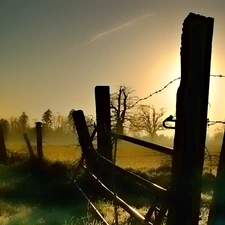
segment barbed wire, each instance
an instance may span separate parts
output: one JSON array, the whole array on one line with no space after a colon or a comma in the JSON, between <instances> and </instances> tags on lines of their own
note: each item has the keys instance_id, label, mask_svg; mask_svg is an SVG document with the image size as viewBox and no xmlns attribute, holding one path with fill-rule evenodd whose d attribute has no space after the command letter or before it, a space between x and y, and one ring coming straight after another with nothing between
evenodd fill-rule
<instances>
[{"instance_id":1,"label":"barbed wire","mask_svg":"<svg viewBox=\"0 0 225 225\"><path fill-rule=\"evenodd\" d=\"M225 124L225 121L208 121L207 124L207 126L211 126L217 124Z\"/></svg>"},{"instance_id":2,"label":"barbed wire","mask_svg":"<svg viewBox=\"0 0 225 225\"><path fill-rule=\"evenodd\" d=\"M225 76L220 74L218 75L209 75L213 77L217 77L224 78Z\"/></svg>"},{"instance_id":3,"label":"barbed wire","mask_svg":"<svg viewBox=\"0 0 225 225\"><path fill-rule=\"evenodd\" d=\"M143 98L141 98L134 103L131 107L133 107L141 101L146 100L154 95L159 93L165 90L168 86L172 84L176 81L181 79L181 77L179 77L174 79L168 83L162 88L154 92ZM220 74L219 74L217 75L209 75L213 77L225 78L225 76ZM210 103L209 104L211 107Z\"/></svg>"},{"instance_id":4,"label":"barbed wire","mask_svg":"<svg viewBox=\"0 0 225 225\"><path fill-rule=\"evenodd\" d=\"M171 81L162 88L154 92L147 96L136 101L131 107L133 107L141 101L145 100L151 97L156 94L160 93L161 92L165 89L171 84L177 80L181 79L181 77L177 77L179 78L175 78L175 79Z\"/></svg>"}]
</instances>

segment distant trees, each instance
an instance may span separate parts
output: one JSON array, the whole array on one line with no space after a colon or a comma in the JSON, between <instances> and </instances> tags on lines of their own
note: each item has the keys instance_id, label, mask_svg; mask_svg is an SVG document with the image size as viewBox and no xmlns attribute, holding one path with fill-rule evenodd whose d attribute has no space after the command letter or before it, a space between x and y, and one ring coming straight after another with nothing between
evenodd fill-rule
<instances>
[{"instance_id":1,"label":"distant trees","mask_svg":"<svg viewBox=\"0 0 225 225\"><path fill-rule=\"evenodd\" d=\"M133 88L124 85L120 86L119 86L118 90L110 96L110 105L112 118L111 119L113 128L117 133L124 134L125 124L131 119L132 115L132 108L133 110L139 98L133 94L136 92Z\"/></svg>"},{"instance_id":2,"label":"distant trees","mask_svg":"<svg viewBox=\"0 0 225 225\"><path fill-rule=\"evenodd\" d=\"M155 134L156 136L156 132L159 131L163 130L164 128L162 124L162 117L163 117L165 113L165 109L163 108L157 111L155 107L151 105L139 105L137 108L137 109L130 120L130 131L137 134L138 133L146 133L153 141Z\"/></svg>"},{"instance_id":3,"label":"distant trees","mask_svg":"<svg viewBox=\"0 0 225 225\"><path fill-rule=\"evenodd\" d=\"M43 113L42 117L42 121L43 127L47 129L47 130L51 130L52 129L53 121L53 114L51 110L49 109Z\"/></svg>"},{"instance_id":4,"label":"distant trees","mask_svg":"<svg viewBox=\"0 0 225 225\"><path fill-rule=\"evenodd\" d=\"M57 112L57 114L53 114L52 110L48 108L42 115L42 120L41 118L42 125L44 130L48 132L57 134L58 135L63 134L61 135L70 134L74 134L75 131L73 127L73 121L72 121L70 116L64 116ZM3 130L5 137L7 136L14 137L16 136L21 137L24 133L31 132L35 132L35 125L37 121L38 123L38 119L31 119L31 124L33 120L33 123L31 127L29 124L29 118L26 112L22 112L20 116L19 117L15 117L11 116L9 119L1 118L0 119L0 123L2 124ZM91 131L93 130L94 124L94 120L93 116L90 115L85 117L88 125L89 126Z\"/></svg>"},{"instance_id":5,"label":"distant trees","mask_svg":"<svg viewBox=\"0 0 225 225\"><path fill-rule=\"evenodd\" d=\"M11 116L8 121L9 121L9 124L10 134L13 135L19 131L18 120L18 118Z\"/></svg>"},{"instance_id":6,"label":"distant trees","mask_svg":"<svg viewBox=\"0 0 225 225\"><path fill-rule=\"evenodd\" d=\"M20 129L24 134L28 128L28 117L26 113L24 112L23 111L20 117L19 115L18 121L18 125Z\"/></svg>"}]
</instances>

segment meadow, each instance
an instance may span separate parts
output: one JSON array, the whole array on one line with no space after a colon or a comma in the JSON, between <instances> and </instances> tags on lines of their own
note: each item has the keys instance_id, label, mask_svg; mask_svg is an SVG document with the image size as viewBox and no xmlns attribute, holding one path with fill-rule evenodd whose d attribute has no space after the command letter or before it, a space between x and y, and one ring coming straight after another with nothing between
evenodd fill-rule
<instances>
[{"instance_id":1,"label":"meadow","mask_svg":"<svg viewBox=\"0 0 225 225\"><path fill-rule=\"evenodd\" d=\"M28 151L24 143L20 141L14 142L8 141L6 145L11 157L10 162L5 165L0 165L0 224L5 225L17 225L22 224L27 225L38 224L51 225L100 224L91 216L89 205L82 196L73 182L74 171L81 156L81 150L72 138L70 142L49 140L45 139L43 142L43 150L45 161L41 164L27 161ZM125 142L119 141L117 146L116 165L126 169L166 187L169 185L170 177L171 157L146 148ZM123 188L118 191L127 202L135 208L142 214L145 215L150 205L148 198L148 193L143 189L137 190L135 185L133 186L125 181L117 181L124 184ZM206 158L204 169L204 173L202 199L202 219L199 224L204 224L207 218L207 210L210 203L212 192L212 187L216 170L216 157L213 163ZM99 194L99 198L95 199L95 204L98 209L105 217L110 224L114 224L114 208L111 200L107 200L97 192L90 181L86 179L84 174L80 171L79 176L80 182L90 195ZM125 225L136 224L123 209L118 208L119 222ZM218 154L218 147L209 146L209 149L213 155ZM33 151L37 150L33 143ZM127 193L122 193L125 187ZM89 190L88 186L94 190Z\"/></svg>"}]
</instances>

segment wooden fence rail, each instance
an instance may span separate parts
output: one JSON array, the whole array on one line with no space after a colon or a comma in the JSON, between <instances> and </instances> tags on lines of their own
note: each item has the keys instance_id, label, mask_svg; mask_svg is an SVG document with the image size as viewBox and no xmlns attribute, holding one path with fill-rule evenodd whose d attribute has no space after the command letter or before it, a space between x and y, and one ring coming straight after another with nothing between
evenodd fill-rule
<instances>
[{"instance_id":1,"label":"wooden fence rail","mask_svg":"<svg viewBox=\"0 0 225 225\"><path fill-rule=\"evenodd\" d=\"M160 145L145 141L131 137L125 135L119 134L112 132L111 135L112 137L127 141L134 144L148 148L152 150L156 150L156 151L169 155L171 155L172 157L173 153L173 149L171 148Z\"/></svg>"},{"instance_id":2,"label":"wooden fence rail","mask_svg":"<svg viewBox=\"0 0 225 225\"><path fill-rule=\"evenodd\" d=\"M207 18L203 16L190 13L184 21L183 28L181 54L181 81L177 93L175 134L174 145L173 149L119 134L114 133L110 131L109 96L109 88L102 86L96 87L97 129L98 147L96 151L90 143L90 136L88 132L81 132L86 125L83 123L82 127L77 126L78 135L81 145L82 151L86 156L87 167L81 166L90 176L109 192L111 196L117 200L118 204L122 207L134 217L140 221L148 224L160 224L166 213L167 225L197 225L199 221L202 177L203 168L207 121L207 114L209 87L210 67L214 18ZM172 168L171 185L169 191L115 165L115 161L112 163L112 152L110 136L114 138L123 140L172 156ZM122 200L103 183L103 180L109 180L109 174L115 175L115 173L120 174L140 183L151 190L156 195L160 197L166 196L165 201L158 211L157 217L153 223L150 220L152 212L156 210L156 206L154 202L145 217L141 216ZM96 176L102 169L107 164L107 169L101 178ZM81 119L74 118L75 124L84 121L83 115ZM96 166L92 166L94 161ZM105 153L100 156L99 153Z\"/></svg>"},{"instance_id":3,"label":"wooden fence rail","mask_svg":"<svg viewBox=\"0 0 225 225\"><path fill-rule=\"evenodd\" d=\"M116 173L117 173L128 178L129 179L135 181L133 182L137 182L145 187L149 190L156 196L165 197L167 194L167 189L164 188L152 182L137 175L122 168L116 165L112 165L114 164L103 156L99 154L98 154L96 158L104 160L104 162L111 166L111 167L115 166Z\"/></svg>"},{"instance_id":4,"label":"wooden fence rail","mask_svg":"<svg viewBox=\"0 0 225 225\"><path fill-rule=\"evenodd\" d=\"M91 142L93 138L93 135L90 135L87 129L86 123L84 119L84 115L82 110L77 110L79 111L74 111L73 116L74 122L77 129L78 134L83 154L83 156L80 161L78 168L81 168L89 174L92 178L96 182L105 190L106 190L111 197L113 199L124 209L133 217L143 223L151 225L155 224L159 224L165 217L166 212L168 207L167 203L160 209L156 203L163 199L168 199L168 193L166 189L137 175L126 170L116 165L110 160L104 156L100 154L98 150L95 150ZM113 170L117 174L128 178L135 182L137 182L149 190L154 197L154 202L145 217L139 213L123 200L116 195L107 185L112 184L109 182L110 178L109 173L105 173L103 166L113 175ZM161 152L171 155L172 150L165 147L150 143L142 141L141 146L153 147L156 149L160 149ZM118 138L122 138L136 144L140 144L140 140L122 135L117 136L117 134L113 133ZM155 223L150 222L153 212L158 212L155 219ZM83 166L84 159L86 160L87 166ZM84 193L79 186L79 190L80 190ZM97 210L94 214L98 214ZM93 210L96 210L93 206ZM111 138L110 141L111 144Z\"/></svg>"}]
</instances>

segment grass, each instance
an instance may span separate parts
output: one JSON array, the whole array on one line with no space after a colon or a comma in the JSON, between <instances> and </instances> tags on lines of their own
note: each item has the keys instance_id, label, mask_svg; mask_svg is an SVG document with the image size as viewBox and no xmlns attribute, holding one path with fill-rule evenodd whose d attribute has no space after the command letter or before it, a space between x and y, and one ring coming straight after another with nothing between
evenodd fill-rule
<instances>
[{"instance_id":1,"label":"grass","mask_svg":"<svg viewBox=\"0 0 225 225\"><path fill-rule=\"evenodd\" d=\"M89 215L89 206L73 183L71 179L81 155L81 150L75 145L62 145L56 146L44 143L43 148L44 156L46 160L42 163L37 161L30 163L26 161L28 152L27 148L21 143L15 144L8 144L7 147L11 152L20 154L11 159L11 163L4 165L0 165L0 224L5 225L15 225L19 224L30 225L36 224L53 225L86 225L88 224L99 225L99 222ZM118 145L116 159L116 164L126 169L158 184L164 187L168 187L170 180L171 157L165 155L148 149L121 141ZM151 199L147 190L141 186L130 181L124 178L116 178L118 195L130 204L142 214L145 215L151 203ZM106 200L106 195L97 188L90 180L88 176L80 174L79 179L79 183L86 192L91 195L98 195L98 198L94 198L96 207L105 217L113 225L115 217L112 201ZM209 173L210 163L206 161L205 166L205 172L203 178L202 201L202 217L205 219L200 222L201 225L207 218L207 209L210 203L212 194L212 189L215 178L214 174ZM122 209L118 207L119 223L126 225L135 224L131 217ZM90 193L90 184L92 191ZM36 151L35 147L32 148ZM216 167L215 163L214 172Z\"/></svg>"},{"instance_id":2,"label":"grass","mask_svg":"<svg viewBox=\"0 0 225 225\"><path fill-rule=\"evenodd\" d=\"M36 162L29 163L29 162L18 163L14 165L2 165L0 169L0 197L1 201L0 208L1 213L0 218L1 224L9 225L26 224L24 225L39 224L61 225L66 223L71 224L74 222L82 224L84 219L87 215L87 202L82 201L82 197L74 185L70 185L71 178L69 177L71 168L60 163L50 163L46 161L42 163Z\"/></svg>"}]
</instances>

